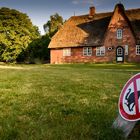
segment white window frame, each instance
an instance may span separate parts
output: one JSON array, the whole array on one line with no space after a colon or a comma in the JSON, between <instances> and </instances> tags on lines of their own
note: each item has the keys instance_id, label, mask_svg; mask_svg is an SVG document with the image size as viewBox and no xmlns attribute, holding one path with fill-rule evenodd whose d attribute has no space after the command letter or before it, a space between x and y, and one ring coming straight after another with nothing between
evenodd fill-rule
<instances>
[{"instance_id":1,"label":"white window frame","mask_svg":"<svg viewBox=\"0 0 140 140\"><path fill-rule=\"evenodd\" d=\"M96 47L96 56L105 56L105 46L100 46L102 47Z\"/></svg>"},{"instance_id":2,"label":"white window frame","mask_svg":"<svg viewBox=\"0 0 140 140\"><path fill-rule=\"evenodd\" d=\"M92 47L84 47L83 50L83 56L92 56Z\"/></svg>"},{"instance_id":3,"label":"white window frame","mask_svg":"<svg viewBox=\"0 0 140 140\"><path fill-rule=\"evenodd\" d=\"M63 48L63 56L71 56L71 48Z\"/></svg>"},{"instance_id":4,"label":"white window frame","mask_svg":"<svg viewBox=\"0 0 140 140\"><path fill-rule=\"evenodd\" d=\"M119 47L118 49L117 47L117 56L122 56L123 54L123 48Z\"/></svg>"},{"instance_id":5,"label":"white window frame","mask_svg":"<svg viewBox=\"0 0 140 140\"><path fill-rule=\"evenodd\" d=\"M140 55L140 45L136 45L136 55Z\"/></svg>"},{"instance_id":6,"label":"white window frame","mask_svg":"<svg viewBox=\"0 0 140 140\"><path fill-rule=\"evenodd\" d=\"M117 29L117 39L122 39L123 35L123 30L121 29Z\"/></svg>"},{"instance_id":7,"label":"white window frame","mask_svg":"<svg viewBox=\"0 0 140 140\"><path fill-rule=\"evenodd\" d=\"M128 55L128 45L125 45L125 55Z\"/></svg>"}]
</instances>

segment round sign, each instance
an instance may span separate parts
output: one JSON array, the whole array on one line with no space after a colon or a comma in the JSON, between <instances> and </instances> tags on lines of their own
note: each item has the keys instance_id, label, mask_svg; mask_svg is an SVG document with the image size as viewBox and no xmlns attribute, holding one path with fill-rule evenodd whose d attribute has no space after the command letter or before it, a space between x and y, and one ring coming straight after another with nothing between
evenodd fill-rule
<instances>
[{"instance_id":1,"label":"round sign","mask_svg":"<svg viewBox=\"0 0 140 140\"><path fill-rule=\"evenodd\" d=\"M131 78L130 78L123 88L120 95L119 102L119 112L122 117L123 118L128 121L133 121L140 120L140 97L139 99L140 95L140 73L139 73L135 75Z\"/></svg>"}]
</instances>

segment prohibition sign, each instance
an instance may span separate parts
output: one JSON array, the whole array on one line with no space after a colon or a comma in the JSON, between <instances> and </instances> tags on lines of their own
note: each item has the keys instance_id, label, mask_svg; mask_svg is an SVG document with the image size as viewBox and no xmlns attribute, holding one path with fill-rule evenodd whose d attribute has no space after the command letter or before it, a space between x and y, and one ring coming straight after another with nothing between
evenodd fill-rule
<instances>
[{"instance_id":1,"label":"prohibition sign","mask_svg":"<svg viewBox=\"0 0 140 140\"><path fill-rule=\"evenodd\" d=\"M140 120L140 97L139 99L140 95L140 73L139 73L135 75L131 78L130 78L123 88L120 95L119 102L119 112L122 118L128 121L135 121Z\"/></svg>"}]
</instances>

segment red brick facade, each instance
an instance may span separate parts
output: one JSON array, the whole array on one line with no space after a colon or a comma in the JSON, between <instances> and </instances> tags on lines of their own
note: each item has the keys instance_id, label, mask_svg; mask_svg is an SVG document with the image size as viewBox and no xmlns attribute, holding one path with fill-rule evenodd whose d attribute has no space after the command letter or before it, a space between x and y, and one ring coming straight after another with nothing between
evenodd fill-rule
<instances>
[{"instance_id":1,"label":"red brick facade","mask_svg":"<svg viewBox=\"0 0 140 140\"><path fill-rule=\"evenodd\" d=\"M129 23L129 21L126 16L123 12L123 9L118 9L120 8L116 7L115 10L104 35L104 39L103 43L102 43L105 48L105 55L101 56L97 56L96 53L96 46L90 46L88 47L92 47L92 55L90 56L84 56L83 54L83 50L84 46L80 47L69 47L67 48L71 48L71 55L69 56L63 56L63 48L56 49L52 48L51 51L51 62L52 64L61 63L84 63L89 62L93 63L100 62L116 62L116 55L117 47L120 46L124 48L124 52L123 57L124 55L124 61L122 62L140 62L140 55L136 55L136 39L131 26ZM122 39L117 39L117 29L121 29L122 31ZM126 49L125 46L128 46L128 54L125 54Z\"/></svg>"},{"instance_id":2,"label":"red brick facade","mask_svg":"<svg viewBox=\"0 0 140 140\"><path fill-rule=\"evenodd\" d=\"M63 49L51 49L51 64L55 64L70 63L85 63L90 62L90 63L107 62L112 62L112 63L116 62L116 48L115 46L112 50L108 50L107 46L105 49L105 56L96 56L96 47L92 47L92 56L83 56L83 48L71 48L71 56L63 56ZM140 62L140 56L138 55L136 55L136 49L135 45L131 45L133 46L129 46L129 53L128 55L124 55L124 62ZM122 47L124 47L123 45Z\"/></svg>"},{"instance_id":3,"label":"red brick facade","mask_svg":"<svg viewBox=\"0 0 140 140\"><path fill-rule=\"evenodd\" d=\"M131 28L129 24L129 21L127 21L127 17L122 13L121 12L117 7L116 9L108 27L107 31L105 35L104 45L106 48L106 49L112 46L113 46L113 49L111 51L107 51L106 55L109 59L109 63L111 61L115 61L116 59L116 48L117 46L121 46L124 48L124 52L125 50L125 45L128 45L128 55L125 55L125 52L124 54L124 62L140 62L140 56L136 55L136 41L133 33ZM123 34L122 39L117 39L117 29L122 29Z\"/></svg>"}]
</instances>

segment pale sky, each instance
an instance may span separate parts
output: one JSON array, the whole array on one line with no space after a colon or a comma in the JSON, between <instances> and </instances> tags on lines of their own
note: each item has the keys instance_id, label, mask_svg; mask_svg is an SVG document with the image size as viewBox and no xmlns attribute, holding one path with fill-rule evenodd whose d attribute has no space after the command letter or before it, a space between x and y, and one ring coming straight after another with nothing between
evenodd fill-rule
<instances>
[{"instance_id":1,"label":"pale sky","mask_svg":"<svg viewBox=\"0 0 140 140\"><path fill-rule=\"evenodd\" d=\"M115 4L119 3L121 1L124 5L126 9L140 8L140 0L56 0L58 1L54 0L0 0L0 7L6 7L16 9L22 12L27 14L30 18L32 20L33 24L38 26L42 34L44 34L43 25L44 24L49 20L50 15L52 15L56 13L56 12L60 14L64 19L68 19L69 18L75 14L76 15L88 14L90 5L94 5L96 8L96 12L102 12L113 11Z\"/></svg>"}]
</instances>

